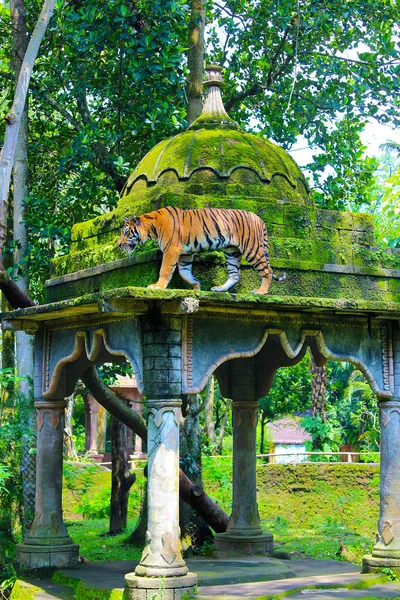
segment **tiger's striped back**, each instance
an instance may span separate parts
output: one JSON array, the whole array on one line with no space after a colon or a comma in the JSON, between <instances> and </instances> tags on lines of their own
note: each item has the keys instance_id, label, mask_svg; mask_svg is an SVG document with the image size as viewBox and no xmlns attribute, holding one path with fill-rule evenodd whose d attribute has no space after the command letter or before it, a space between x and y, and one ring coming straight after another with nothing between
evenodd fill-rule
<instances>
[{"instance_id":1,"label":"tiger's striped back","mask_svg":"<svg viewBox=\"0 0 400 600\"><path fill-rule=\"evenodd\" d=\"M200 285L191 272L193 255L199 252L221 250L226 253L229 277L225 285L213 289L217 291L226 291L235 285L239 278L240 260L241 254L259 272L263 280L263 284L257 293L267 293L271 280L273 276L269 261L268 236L264 222L254 213L241 210L209 208L182 210L177 207L165 207L142 216L128 219L127 224L123 227L119 243L120 247L128 251L130 247L150 239L156 240L164 254L163 263L160 274L160 280L165 288L164 279L171 277L176 265L178 265L181 277L198 290Z\"/></svg>"}]
</instances>

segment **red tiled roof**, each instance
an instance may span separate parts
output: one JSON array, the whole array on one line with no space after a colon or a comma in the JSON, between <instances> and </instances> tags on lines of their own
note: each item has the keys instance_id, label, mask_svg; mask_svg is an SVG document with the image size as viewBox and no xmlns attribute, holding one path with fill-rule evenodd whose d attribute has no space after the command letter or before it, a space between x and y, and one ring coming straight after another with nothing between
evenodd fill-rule
<instances>
[{"instance_id":1,"label":"red tiled roof","mask_svg":"<svg viewBox=\"0 0 400 600\"><path fill-rule=\"evenodd\" d=\"M267 424L272 436L272 440L274 444L303 444L307 441L311 441L311 435L302 428L299 423L290 418L286 418Z\"/></svg>"}]
</instances>

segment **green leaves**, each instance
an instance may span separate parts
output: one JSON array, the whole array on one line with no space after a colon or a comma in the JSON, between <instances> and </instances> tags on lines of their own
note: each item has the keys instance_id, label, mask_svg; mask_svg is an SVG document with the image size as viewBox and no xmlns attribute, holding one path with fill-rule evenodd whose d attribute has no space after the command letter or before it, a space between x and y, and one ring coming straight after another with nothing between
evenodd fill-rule
<instances>
[{"instance_id":1,"label":"green leaves","mask_svg":"<svg viewBox=\"0 0 400 600\"><path fill-rule=\"evenodd\" d=\"M295 3L288 0L279 0L273 3L261 3L248 0L237 0L214 6L210 13L209 59L226 67L225 78L227 104L236 120L246 123L288 149L301 134L320 157L310 166L318 188L317 199L330 208L354 207L369 201L369 190L373 182L371 171L372 165L364 163L363 155L360 151L359 134L367 119L373 117L379 121L400 125L399 97L397 92L400 87L400 45L397 2L386 0L356 0L352 2L323 2L319 0L306 0L299 5L299 16ZM331 165L338 175L327 179L327 165ZM296 63L298 71L289 108L288 100L294 82ZM345 135L350 142L340 148L340 140ZM360 190L356 192L355 183L357 176L361 178ZM346 169L341 168L343 157L346 161Z\"/></svg>"}]
</instances>

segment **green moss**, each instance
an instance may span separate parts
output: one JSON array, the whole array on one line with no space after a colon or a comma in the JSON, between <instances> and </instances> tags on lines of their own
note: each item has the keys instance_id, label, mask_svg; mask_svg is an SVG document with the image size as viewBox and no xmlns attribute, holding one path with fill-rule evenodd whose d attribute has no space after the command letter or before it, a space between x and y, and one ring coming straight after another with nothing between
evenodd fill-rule
<instances>
[{"instance_id":1,"label":"green moss","mask_svg":"<svg viewBox=\"0 0 400 600\"><path fill-rule=\"evenodd\" d=\"M37 587L31 584L19 579L17 579L11 593L10 600L34 600L39 592L42 591Z\"/></svg>"},{"instance_id":2,"label":"green moss","mask_svg":"<svg viewBox=\"0 0 400 600\"><path fill-rule=\"evenodd\" d=\"M228 131L214 128L210 129L188 130L159 144L149 152L139 164L129 179L127 187L128 193L133 183L139 178L144 178L149 182L157 182L164 172L171 170L178 174L180 179L188 179L196 170L207 168L212 169L221 176L228 176L236 166L243 165L257 173L261 179L270 181L275 174L280 174L287 178L291 185L295 188L300 180L302 184L301 194L304 194L303 202L311 203L304 177L296 164L286 151L272 143L257 136L233 129Z\"/></svg>"},{"instance_id":3,"label":"green moss","mask_svg":"<svg viewBox=\"0 0 400 600\"><path fill-rule=\"evenodd\" d=\"M285 282L273 282L270 289L270 296L280 295L281 299L298 297L303 302L307 297L310 305L325 298L348 302L353 301L391 303L400 301L400 279L384 277L381 269L364 270L366 274L332 272L324 269L324 262L339 262L340 254L346 251L339 246L324 247L307 240L298 239L270 243L275 258L270 261L278 276L283 270L288 274ZM132 286L143 288L157 281L161 264L162 253L150 252L118 262L112 270L99 271L83 278L47 288L48 301L52 302L66 298ZM226 261L224 253L204 253L195 257L193 272L201 282L203 293L215 286L223 283L227 279ZM260 285L260 276L246 261L242 260L241 279L234 289L234 298L244 293L252 303L259 302L258 297L249 293ZM180 290L191 290L176 271L168 288L172 292ZM224 294L218 294L218 298L223 299ZM230 292L227 297L233 298Z\"/></svg>"},{"instance_id":4,"label":"green moss","mask_svg":"<svg viewBox=\"0 0 400 600\"><path fill-rule=\"evenodd\" d=\"M301 256L300 259L309 260L318 257L318 262L349 264L355 259L355 264L359 266L371 266L372 260L363 261L363 256L369 257L371 251L370 244L369 220L359 219L358 225L359 229L354 232L347 228L352 225L353 214L318 210L304 206L297 206L293 204L281 204L252 197L213 197L190 194L182 195L166 192L157 198L157 204L151 193L149 197L136 199L134 205L126 204L128 197L124 198L117 209L107 215L73 227L71 255L76 254L75 259L63 257L54 260L54 276L57 276L120 258L117 242L124 217L130 214L143 214L159 207L167 205L178 206L183 209L209 206L247 210L258 213L266 223L269 231L270 244L283 247L287 238L312 240L313 244L312 256ZM386 258L385 252L376 254L375 264L385 259L387 266L399 264L399 259L393 254ZM86 249L90 251L80 255ZM322 254L326 257L323 261Z\"/></svg>"},{"instance_id":5,"label":"green moss","mask_svg":"<svg viewBox=\"0 0 400 600\"><path fill-rule=\"evenodd\" d=\"M209 129L216 129L214 128L222 129L241 130L240 126L224 112L219 113L215 112L211 113L202 112L202 114L189 126L188 130Z\"/></svg>"}]
</instances>

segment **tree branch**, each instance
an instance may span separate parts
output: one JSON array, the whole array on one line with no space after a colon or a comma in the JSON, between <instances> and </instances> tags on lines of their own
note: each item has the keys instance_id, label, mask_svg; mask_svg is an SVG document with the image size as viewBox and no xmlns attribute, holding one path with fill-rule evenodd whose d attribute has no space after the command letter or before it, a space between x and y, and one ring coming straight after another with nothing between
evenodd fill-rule
<instances>
[{"instance_id":1,"label":"tree branch","mask_svg":"<svg viewBox=\"0 0 400 600\"><path fill-rule=\"evenodd\" d=\"M116 169L110 153L104 144L97 140L91 143L96 159L101 170L110 176L114 183L118 192L121 192L126 182L126 178L119 175ZM80 88L76 91L75 96L77 103L77 107L83 122L86 125L92 125L92 121L89 108L87 102L86 91L84 88Z\"/></svg>"},{"instance_id":2,"label":"tree branch","mask_svg":"<svg viewBox=\"0 0 400 600\"><path fill-rule=\"evenodd\" d=\"M19 287L16 282L12 280L8 273L4 270L0 270L0 289L8 301L11 306L15 309L22 308L26 308L31 306L35 306L35 302L24 292Z\"/></svg>"},{"instance_id":3,"label":"tree branch","mask_svg":"<svg viewBox=\"0 0 400 600\"><path fill-rule=\"evenodd\" d=\"M194 411L190 411L190 418L194 418L204 409L208 402L210 398L211 391L211 387L212 381L213 383L212 377L210 377L207 384L207 388L206 395L204 400L198 408Z\"/></svg>"},{"instance_id":4,"label":"tree branch","mask_svg":"<svg viewBox=\"0 0 400 600\"><path fill-rule=\"evenodd\" d=\"M254 83L248 88L242 91L232 95L230 99L225 103L225 107L228 112L232 107L241 102L248 97L257 95L263 92L268 89L268 86L265 86L258 83Z\"/></svg>"},{"instance_id":5,"label":"tree branch","mask_svg":"<svg viewBox=\"0 0 400 600\"><path fill-rule=\"evenodd\" d=\"M143 439L147 440L147 427L143 418L131 409L112 392L102 381L99 376L95 367L90 367L81 375L81 379L89 391L94 397L107 411L126 425L136 434Z\"/></svg>"},{"instance_id":6,"label":"tree branch","mask_svg":"<svg viewBox=\"0 0 400 600\"><path fill-rule=\"evenodd\" d=\"M125 405L101 380L94 366L88 369L81 375L81 379L94 398L115 417L120 420L131 429L136 434L143 439L147 440L147 428L144 419ZM227 527L229 518L219 505L209 497L201 486L194 485L180 468L179 475L180 486L179 489L180 497L186 502L218 533L225 532Z\"/></svg>"}]
</instances>

